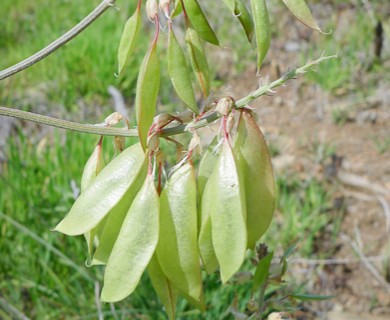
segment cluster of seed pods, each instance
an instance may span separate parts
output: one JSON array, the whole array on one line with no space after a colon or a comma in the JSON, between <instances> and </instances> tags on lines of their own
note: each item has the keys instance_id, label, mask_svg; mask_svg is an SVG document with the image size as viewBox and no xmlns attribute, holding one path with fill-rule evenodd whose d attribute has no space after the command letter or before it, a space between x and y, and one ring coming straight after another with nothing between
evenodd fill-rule
<instances>
[{"instance_id":1,"label":"cluster of seed pods","mask_svg":"<svg viewBox=\"0 0 390 320\"><path fill-rule=\"evenodd\" d=\"M68 214L54 229L70 236L84 235L88 246L88 265L105 265L104 284L101 295L102 301L111 302L122 300L133 292L140 280L143 273L147 271L155 289L164 304L169 317L174 319L174 308L178 294L203 311L205 307L202 279L202 269L209 274L219 270L222 283L226 283L239 269L243 262L248 249L252 249L268 227L273 214L275 203L274 179L267 145L251 111L247 108L222 114L220 133L202 155L192 155L181 161L167 179L160 193L156 187L159 166L153 165L159 162L160 152L156 143L149 149L143 149L141 144L137 143L125 149L104 167L101 139L87 162L82 178L82 191ZM194 157L200 157L199 164L194 168Z\"/></svg>"},{"instance_id":2,"label":"cluster of seed pods","mask_svg":"<svg viewBox=\"0 0 390 320\"><path fill-rule=\"evenodd\" d=\"M175 306L179 295L201 310L206 308L203 289L203 274L220 273L222 283L226 283L240 268L248 250L253 249L270 224L275 206L275 187L268 147L250 109L234 109L234 102L223 97L214 110L222 117L220 132L202 154L197 143L190 144L187 156L178 162L165 182L161 178L163 153L159 148L160 130L176 117L155 116L160 83L159 38L162 15L167 23L167 70L177 96L190 111L189 121L201 120L192 82L191 70L204 99L210 96L210 73L203 42L219 46L219 40L197 0L146 0L146 15L156 26L155 36L140 66L137 83L135 103L139 142L125 149L122 140L116 139L117 149L122 151L106 165L103 158L101 138L85 167L81 183L81 193L66 217L54 229L70 236L84 235L88 248L88 265L105 265L105 270L101 301L118 302L130 295L136 288L144 272L148 273L156 292L164 305L170 319L175 319ZM243 0L222 0L237 18L248 40L257 50L257 69L261 67L270 45L270 28L266 0L251 0L249 9ZM135 11L125 24L118 52L118 74L122 73L133 53L141 32L141 12L143 1L139 0ZM300 20L311 28L320 30L304 0L295 1L283 0L290 11ZM179 15L183 16L187 57L174 31L174 20ZM108 119L108 125L117 123L121 118L116 115Z\"/></svg>"}]
</instances>

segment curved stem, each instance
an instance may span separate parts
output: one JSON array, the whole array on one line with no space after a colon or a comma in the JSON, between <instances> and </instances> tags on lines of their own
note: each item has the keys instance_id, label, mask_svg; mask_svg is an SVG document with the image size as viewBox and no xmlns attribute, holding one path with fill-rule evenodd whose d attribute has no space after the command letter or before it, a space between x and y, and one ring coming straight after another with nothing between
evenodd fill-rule
<instances>
[{"instance_id":1,"label":"curved stem","mask_svg":"<svg viewBox=\"0 0 390 320\"><path fill-rule=\"evenodd\" d=\"M93 134L113 136L136 137L138 136L138 131L135 129L113 128L104 126L91 124L83 124L79 123L55 118L24 111L2 107L0 107L0 115L12 117L26 120L42 124L64 129L68 130L81 132Z\"/></svg>"},{"instance_id":2,"label":"curved stem","mask_svg":"<svg viewBox=\"0 0 390 320\"><path fill-rule=\"evenodd\" d=\"M325 56L322 55L321 57L315 60L309 62L303 66L292 70L286 73L285 75L269 84L260 87L256 90L249 94L245 97L237 101L236 102L236 108L240 108L244 107L257 98L265 94L270 93L275 93L271 90L280 86L299 75L305 73L309 70L314 66L322 62L330 59L334 59L338 57L337 55Z\"/></svg>"},{"instance_id":3,"label":"curved stem","mask_svg":"<svg viewBox=\"0 0 390 320\"><path fill-rule=\"evenodd\" d=\"M126 129L103 127L98 125L84 124L63 120L24 111L4 107L0 107L0 116L5 116L18 118L27 120L68 130L76 131L93 134L114 136L133 137L137 137L139 132L135 129ZM306 72L315 65L329 59L337 58L336 54L331 56L322 56L318 59L310 62L303 66L288 72L281 78L259 88L236 102L236 108L241 108L246 106L251 102L261 96L268 93L273 93L272 89L282 85L289 80L294 78L297 76ZM174 127L161 129L160 137L166 137L179 134L186 132L190 129L197 129L206 126L211 123L220 118L220 116L216 111L207 116L187 124L181 124Z\"/></svg>"},{"instance_id":4,"label":"curved stem","mask_svg":"<svg viewBox=\"0 0 390 320\"><path fill-rule=\"evenodd\" d=\"M103 0L92 12L79 23L59 38L54 41L47 46L28 58L0 72L0 80L4 79L29 67L43 59L50 54L56 50L64 45L75 37L87 27L101 15L108 8L114 4L116 0Z\"/></svg>"}]
</instances>

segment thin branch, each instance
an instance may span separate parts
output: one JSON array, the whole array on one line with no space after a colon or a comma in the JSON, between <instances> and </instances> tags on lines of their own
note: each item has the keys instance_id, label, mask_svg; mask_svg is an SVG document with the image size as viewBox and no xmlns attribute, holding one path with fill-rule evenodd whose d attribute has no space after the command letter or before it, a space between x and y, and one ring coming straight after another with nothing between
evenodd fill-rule
<instances>
[{"instance_id":1,"label":"thin branch","mask_svg":"<svg viewBox=\"0 0 390 320\"><path fill-rule=\"evenodd\" d=\"M289 264L297 264L318 265L338 265L357 264L362 263L364 262L360 259L356 258L352 258L330 259L310 259L300 258L297 258L289 260ZM387 257L383 255L379 256L376 256L366 257L367 261L383 261L387 259Z\"/></svg>"},{"instance_id":2,"label":"thin branch","mask_svg":"<svg viewBox=\"0 0 390 320\"><path fill-rule=\"evenodd\" d=\"M390 292L390 285L383 277L380 273L364 254L360 248L360 247L356 241L352 241L347 235L342 235L342 238L348 242L359 257L362 261L364 265L373 276L384 288L388 292ZM355 233L360 237L360 231L357 229L355 229Z\"/></svg>"},{"instance_id":3,"label":"thin branch","mask_svg":"<svg viewBox=\"0 0 390 320\"><path fill-rule=\"evenodd\" d=\"M257 98L268 93L274 93L273 89L282 85L289 80L293 79L297 76L305 73L310 70L313 66L317 65L327 60L337 58L337 55L332 55L330 56L321 56L319 59L309 62L305 65L296 69L292 70L288 72L282 77L274 81L267 85L260 87L247 96L241 99L236 102L236 106L239 108L244 107Z\"/></svg>"},{"instance_id":4,"label":"thin branch","mask_svg":"<svg viewBox=\"0 0 390 320\"><path fill-rule=\"evenodd\" d=\"M5 299L1 297L0 298L0 307L11 316L12 316L12 319L23 320L30 320L30 318L29 318L16 308L12 305Z\"/></svg>"},{"instance_id":5,"label":"thin branch","mask_svg":"<svg viewBox=\"0 0 390 320\"><path fill-rule=\"evenodd\" d=\"M83 124L79 123L55 118L24 111L2 107L0 107L0 115L12 117L26 120L46 125L64 129L68 130L81 132L100 135L116 136L133 137L137 137L139 132L135 129L116 128L106 127L101 125L87 124Z\"/></svg>"},{"instance_id":6,"label":"thin branch","mask_svg":"<svg viewBox=\"0 0 390 320\"><path fill-rule=\"evenodd\" d=\"M56 50L64 45L75 37L87 27L94 21L104 12L115 3L116 0L103 0L92 12L79 23L59 38L54 41L47 46L28 58L0 72L0 80L4 79L29 67L43 59Z\"/></svg>"},{"instance_id":7,"label":"thin branch","mask_svg":"<svg viewBox=\"0 0 390 320\"><path fill-rule=\"evenodd\" d=\"M138 133L136 129L125 129L104 127L100 125L86 124L82 124L23 111L4 107L0 107L0 116L5 116L18 118L35 122L64 129L69 130L93 134L113 136L133 137L137 137ZM275 81L267 85L261 87L247 96L241 99L236 102L236 107L241 108L246 106L254 100L275 88L282 85L287 81L295 77L308 71L311 67L329 59L338 57L334 55L332 56L323 56L316 60L308 63L302 67L289 71L286 75ZM161 131L160 136L165 137L180 134L192 129L196 129L207 126L209 124L220 118L220 116L217 112L213 112L205 117L187 124L182 124L169 128L165 128Z\"/></svg>"}]
</instances>

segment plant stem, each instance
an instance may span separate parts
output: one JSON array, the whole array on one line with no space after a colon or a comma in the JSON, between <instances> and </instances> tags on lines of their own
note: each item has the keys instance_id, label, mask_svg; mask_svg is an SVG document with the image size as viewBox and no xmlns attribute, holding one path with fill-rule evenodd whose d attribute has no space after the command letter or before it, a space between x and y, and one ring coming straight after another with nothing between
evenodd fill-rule
<instances>
[{"instance_id":1,"label":"plant stem","mask_svg":"<svg viewBox=\"0 0 390 320\"><path fill-rule=\"evenodd\" d=\"M116 0L103 0L92 12L79 23L67 32L44 48L39 51L26 59L0 72L0 80L4 79L29 67L43 59L50 54L64 45L75 37L87 27L94 21L104 12L111 6L115 3Z\"/></svg>"},{"instance_id":2,"label":"plant stem","mask_svg":"<svg viewBox=\"0 0 390 320\"><path fill-rule=\"evenodd\" d=\"M138 132L136 129L114 128L99 125L89 124L83 124L79 123L55 118L24 111L2 107L0 107L0 115L12 117L26 120L46 125L64 129L68 130L81 132L100 135L115 136L134 137L138 137Z\"/></svg>"},{"instance_id":3,"label":"plant stem","mask_svg":"<svg viewBox=\"0 0 390 320\"><path fill-rule=\"evenodd\" d=\"M329 59L333 59L337 58L337 55L326 56L322 56L316 60L308 62L307 64L301 67L292 70L288 72L283 76L267 85L259 87L259 88L240 100L236 101L237 108L244 107L257 98L265 94L270 93L274 93L273 89L280 86L299 75L305 73L309 70L314 66Z\"/></svg>"},{"instance_id":4,"label":"plant stem","mask_svg":"<svg viewBox=\"0 0 390 320\"><path fill-rule=\"evenodd\" d=\"M259 292L258 303L258 319L262 320L262 316L264 309L264 301L265 291L267 284L267 282L265 282L260 288Z\"/></svg>"},{"instance_id":5,"label":"plant stem","mask_svg":"<svg viewBox=\"0 0 390 320\"><path fill-rule=\"evenodd\" d=\"M76 131L93 134L113 136L134 137L138 136L137 130L135 129L110 128L91 124L83 124L45 116L10 108L0 107L0 116L5 116L18 118L35 122L68 130ZM336 54L331 56L322 56L318 59L310 62L303 66L288 72L281 78L272 82L268 85L262 86L245 97L236 102L236 107L241 108L247 106L249 103L263 95L269 93L273 93L273 89L280 86L299 75L304 73L314 66L326 60L336 58L337 58ZM181 124L174 127L166 128L163 129L160 134L161 137L166 137L183 133L191 129L197 129L206 126L211 123L220 118L220 116L216 111L207 116L189 124Z\"/></svg>"}]
</instances>

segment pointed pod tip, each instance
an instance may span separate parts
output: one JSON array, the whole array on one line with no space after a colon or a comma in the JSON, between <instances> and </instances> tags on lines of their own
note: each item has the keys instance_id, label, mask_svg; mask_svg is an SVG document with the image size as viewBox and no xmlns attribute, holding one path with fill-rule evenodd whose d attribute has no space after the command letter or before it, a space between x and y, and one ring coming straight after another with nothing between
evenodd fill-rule
<instances>
[{"instance_id":1,"label":"pointed pod tip","mask_svg":"<svg viewBox=\"0 0 390 320\"><path fill-rule=\"evenodd\" d=\"M101 293L100 300L100 301L104 303L112 303L117 302L122 300L127 297L125 296L118 296L113 292L108 293L105 288L105 286L104 285Z\"/></svg>"},{"instance_id":2,"label":"pointed pod tip","mask_svg":"<svg viewBox=\"0 0 390 320\"><path fill-rule=\"evenodd\" d=\"M49 230L56 232L57 232L70 236L76 236L81 235L89 231L90 230L81 230L83 231L77 230L69 230L69 228L63 226L63 221L61 221L57 226Z\"/></svg>"}]
</instances>

